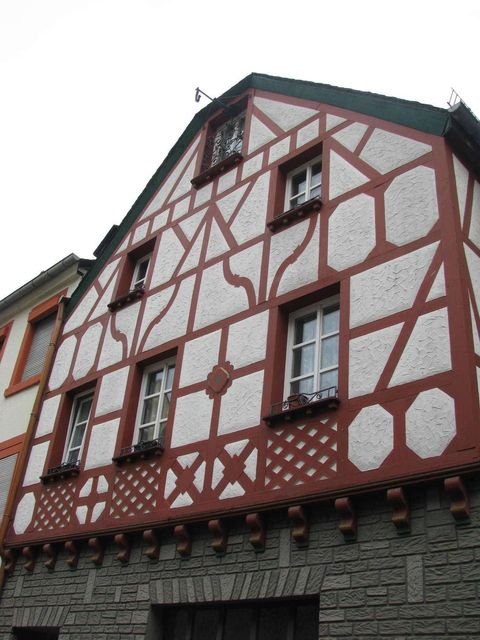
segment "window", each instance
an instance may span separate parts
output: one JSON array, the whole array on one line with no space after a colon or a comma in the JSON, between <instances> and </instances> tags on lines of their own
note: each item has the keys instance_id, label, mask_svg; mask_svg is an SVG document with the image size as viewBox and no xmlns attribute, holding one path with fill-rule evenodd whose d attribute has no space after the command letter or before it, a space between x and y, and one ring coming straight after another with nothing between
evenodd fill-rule
<instances>
[{"instance_id":1,"label":"window","mask_svg":"<svg viewBox=\"0 0 480 640\"><path fill-rule=\"evenodd\" d=\"M6 325L2 327L0 327L0 362L1 360L5 350L6 344L11 327L13 323L14 322L11 322Z\"/></svg>"},{"instance_id":2,"label":"window","mask_svg":"<svg viewBox=\"0 0 480 640\"><path fill-rule=\"evenodd\" d=\"M81 454L92 406L93 398L93 392L86 393L77 395L74 399L72 409L71 418L65 452L63 460L63 464L72 465L78 464Z\"/></svg>"},{"instance_id":3,"label":"window","mask_svg":"<svg viewBox=\"0 0 480 640\"><path fill-rule=\"evenodd\" d=\"M138 260L135 266L131 287L132 290L144 288L149 265L151 256L151 254L147 255Z\"/></svg>"},{"instance_id":4,"label":"window","mask_svg":"<svg viewBox=\"0 0 480 640\"><path fill-rule=\"evenodd\" d=\"M107 305L110 311L114 312L128 304L133 303L143 297L149 273L149 268L151 264L155 240L153 237L152 239L143 244L124 256L113 300Z\"/></svg>"},{"instance_id":5,"label":"window","mask_svg":"<svg viewBox=\"0 0 480 640\"><path fill-rule=\"evenodd\" d=\"M314 198L318 198L321 194L322 168L321 156L316 158L290 172L287 176L287 183L285 205L285 211L296 208Z\"/></svg>"},{"instance_id":6,"label":"window","mask_svg":"<svg viewBox=\"0 0 480 640\"><path fill-rule=\"evenodd\" d=\"M168 416L172 388L175 369L175 362L172 358L148 367L143 373L137 417L136 431L134 440L138 446L157 440L163 440L164 432Z\"/></svg>"},{"instance_id":7,"label":"window","mask_svg":"<svg viewBox=\"0 0 480 640\"><path fill-rule=\"evenodd\" d=\"M289 320L285 389L285 397L313 394L313 399L318 400L337 395L338 375L339 321L339 306L338 297L334 297L312 306L297 311L291 314Z\"/></svg>"},{"instance_id":8,"label":"window","mask_svg":"<svg viewBox=\"0 0 480 640\"><path fill-rule=\"evenodd\" d=\"M209 154L209 166L213 166L224 160L233 154L241 152L245 123L245 111L229 120L215 130L209 140L209 146L211 150Z\"/></svg>"},{"instance_id":9,"label":"window","mask_svg":"<svg viewBox=\"0 0 480 640\"><path fill-rule=\"evenodd\" d=\"M56 314L52 314L44 318L33 324L33 333L30 348L21 379L23 381L40 374L44 365L56 317Z\"/></svg>"}]
</instances>

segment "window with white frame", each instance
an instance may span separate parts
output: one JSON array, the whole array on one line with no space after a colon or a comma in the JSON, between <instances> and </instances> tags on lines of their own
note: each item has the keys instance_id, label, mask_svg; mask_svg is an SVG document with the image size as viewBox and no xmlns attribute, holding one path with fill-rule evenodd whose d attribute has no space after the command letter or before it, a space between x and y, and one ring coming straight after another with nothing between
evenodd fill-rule
<instances>
[{"instance_id":1,"label":"window with white frame","mask_svg":"<svg viewBox=\"0 0 480 640\"><path fill-rule=\"evenodd\" d=\"M285 211L295 208L316 197L320 197L321 193L322 171L322 160L320 155L309 162L301 166L296 168L287 175Z\"/></svg>"},{"instance_id":2,"label":"window with white frame","mask_svg":"<svg viewBox=\"0 0 480 640\"><path fill-rule=\"evenodd\" d=\"M149 255L144 256L137 261L135 265L134 272L132 280L131 288L132 290L144 288L150 261L151 254L147 254Z\"/></svg>"},{"instance_id":3,"label":"window with white frame","mask_svg":"<svg viewBox=\"0 0 480 640\"><path fill-rule=\"evenodd\" d=\"M175 369L175 359L169 359L150 366L144 370L141 388L134 442L140 444L162 439L167 422Z\"/></svg>"},{"instance_id":4,"label":"window with white frame","mask_svg":"<svg viewBox=\"0 0 480 640\"><path fill-rule=\"evenodd\" d=\"M79 461L85 439L85 435L89 420L93 401L93 392L88 392L75 396L73 403L69 431L64 458L64 463L69 463L74 464Z\"/></svg>"},{"instance_id":5,"label":"window with white frame","mask_svg":"<svg viewBox=\"0 0 480 640\"><path fill-rule=\"evenodd\" d=\"M316 400L336 395L338 382L339 319L339 304L338 295L319 303L299 310L291 314L289 319L288 340L288 350L286 366L285 397L301 394L317 394Z\"/></svg>"}]
</instances>

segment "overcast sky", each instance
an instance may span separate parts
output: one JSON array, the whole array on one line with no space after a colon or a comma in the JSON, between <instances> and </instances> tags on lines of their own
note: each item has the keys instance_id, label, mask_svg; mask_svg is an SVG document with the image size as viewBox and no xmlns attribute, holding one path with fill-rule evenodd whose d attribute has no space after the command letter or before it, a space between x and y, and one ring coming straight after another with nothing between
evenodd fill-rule
<instances>
[{"instance_id":1,"label":"overcast sky","mask_svg":"<svg viewBox=\"0 0 480 640\"><path fill-rule=\"evenodd\" d=\"M88 259L112 224L119 223L196 111L207 104L204 97L199 105L194 100L195 86L215 97L253 71L359 89L445 106L453 86L473 111L480 116L480 86L478 70L478 35L480 31L480 2L476 0L405 0L397 4L386 0L305 0L301 2L243 0L237 4L223 0L14 0L0 0L0 69L1 87L0 114L0 299L71 252Z\"/></svg>"}]
</instances>

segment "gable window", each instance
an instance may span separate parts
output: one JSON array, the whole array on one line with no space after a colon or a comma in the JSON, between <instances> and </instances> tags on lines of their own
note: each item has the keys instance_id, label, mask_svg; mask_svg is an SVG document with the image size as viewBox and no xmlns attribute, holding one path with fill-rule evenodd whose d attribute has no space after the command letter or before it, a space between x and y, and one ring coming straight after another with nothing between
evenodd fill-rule
<instances>
[{"instance_id":1,"label":"gable window","mask_svg":"<svg viewBox=\"0 0 480 640\"><path fill-rule=\"evenodd\" d=\"M320 197L321 193L322 171L322 166L321 157L318 157L287 174L287 183L285 209L286 211L296 208L301 205L314 198Z\"/></svg>"},{"instance_id":2,"label":"gable window","mask_svg":"<svg viewBox=\"0 0 480 640\"><path fill-rule=\"evenodd\" d=\"M175 362L172 358L152 365L145 370L143 375L137 417L136 431L134 440L137 446L143 447L145 443L158 442L163 442L164 432L168 417L175 367Z\"/></svg>"},{"instance_id":3,"label":"gable window","mask_svg":"<svg viewBox=\"0 0 480 640\"><path fill-rule=\"evenodd\" d=\"M93 400L93 391L88 393L80 394L75 397L73 401L72 411L63 464L70 465L78 465L80 458L85 438L86 431L90 417Z\"/></svg>"},{"instance_id":4,"label":"gable window","mask_svg":"<svg viewBox=\"0 0 480 640\"><path fill-rule=\"evenodd\" d=\"M113 300L107 305L109 310L113 312L125 306L138 300L144 295L151 268L155 238L151 239L124 256L116 289Z\"/></svg>"},{"instance_id":5,"label":"gable window","mask_svg":"<svg viewBox=\"0 0 480 640\"><path fill-rule=\"evenodd\" d=\"M207 143L206 155L205 157L210 166L213 166L224 160L235 153L240 153L242 148L245 123L245 111L229 120L215 130L210 137Z\"/></svg>"},{"instance_id":6,"label":"gable window","mask_svg":"<svg viewBox=\"0 0 480 640\"><path fill-rule=\"evenodd\" d=\"M149 265L151 257L151 254L148 255L141 258L137 261L135 266L134 273L131 286L131 290L135 290L137 289L144 288Z\"/></svg>"}]
</instances>

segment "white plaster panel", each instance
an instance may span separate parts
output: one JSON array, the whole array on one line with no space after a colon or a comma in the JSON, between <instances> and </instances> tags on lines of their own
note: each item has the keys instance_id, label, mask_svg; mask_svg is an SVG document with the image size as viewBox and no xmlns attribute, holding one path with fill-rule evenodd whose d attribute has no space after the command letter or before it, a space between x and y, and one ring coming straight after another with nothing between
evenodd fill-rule
<instances>
[{"instance_id":1,"label":"white plaster panel","mask_svg":"<svg viewBox=\"0 0 480 640\"><path fill-rule=\"evenodd\" d=\"M480 310L480 258L464 243L464 249L471 281L472 287L474 293L476 305L478 310Z\"/></svg>"},{"instance_id":2,"label":"white plaster panel","mask_svg":"<svg viewBox=\"0 0 480 640\"><path fill-rule=\"evenodd\" d=\"M16 509L13 526L16 534L23 534L31 522L36 503L34 492L29 492L24 495L19 502Z\"/></svg>"},{"instance_id":3,"label":"white plaster panel","mask_svg":"<svg viewBox=\"0 0 480 640\"><path fill-rule=\"evenodd\" d=\"M247 278L252 283L256 296L257 301L258 299L262 256L263 248L263 242L260 242L246 249L235 254L229 258L230 269L233 275Z\"/></svg>"},{"instance_id":4,"label":"white plaster panel","mask_svg":"<svg viewBox=\"0 0 480 640\"><path fill-rule=\"evenodd\" d=\"M96 407L96 416L100 416L115 411L120 410L124 405L126 387L129 371L129 367L127 366L104 375L102 379Z\"/></svg>"},{"instance_id":5,"label":"white plaster panel","mask_svg":"<svg viewBox=\"0 0 480 640\"><path fill-rule=\"evenodd\" d=\"M106 478L103 474L98 476L97 487L97 493L99 494L106 493L108 490L109 486Z\"/></svg>"},{"instance_id":6,"label":"white plaster panel","mask_svg":"<svg viewBox=\"0 0 480 640\"><path fill-rule=\"evenodd\" d=\"M195 208L203 204L208 201L211 197L213 185L212 181L196 191L195 198L194 206Z\"/></svg>"},{"instance_id":7,"label":"white plaster panel","mask_svg":"<svg viewBox=\"0 0 480 640\"><path fill-rule=\"evenodd\" d=\"M230 249L230 248L226 241L215 220L212 220L208 245L206 256L206 262L224 253Z\"/></svg>"},{"instance_id":8,"label":"white plaster panel","mask_svg":"<svg viewBox=\"0 0 480 640\"><path fill-rule=\"evenodd\" d=\"M235 379L225 395L221 399L221 404L218 434L232 433L245 428L257 426L261 419L261 401L263 389L263 370L252 374Z\"/></svg>"},{"instance_id":9,"label":"white plaster panel","mask_svg":"<svg viewBox=\"0 0 480 640\"><path fill-rule=\"evenodd\" d=\"M220 176L218 181L217 190L217 195L225 191L230 188L235 184L238 172L238 167L236 167Z\"/></svg>"},{"instance_id":10,"label":"white plaster panel","mask_svg":"<svg viewBox=\"0 0 480 640\"><path fill-rule=\"evenodd\" d=\"M123 358L123 345L121 341L115 339L112 334L112 328L113 318L110 318L104 337L98 364L98 369L100 370L118 362Z\"/></svg>"},{"instance_id":11,"label":"white plaster panel","mask_svg":"<svg viewBox=\"0 0 480 640\"><path fill-rule=\"evenodd\" d=\"M468 236L472 243L480 250L480 183L476 181L474 184L474 186L471 217L470 225L469 234Z\"/></svg>"},{"instance_id":12,"label":"white plaster panel","mask_svg":"<svg viewBox=\"0 0 480 640\"><path fill-rule=\"evenodd\" d=\"M298 148L306 144L319 136L319 120L314 120L297 131L297 136L296 147Z\"/></svg>"},{"instance_id":13,"label":"white plaster panel","mask_svg":"<svg viewBox=\"0 0 480 640\"><path fill-rule=\"evenodd\" d=\"M79 497L82 498L88 497L91 493L93 485L93 479L91 476L85 483L82 487L79 493Z\"/></svg>"},{"instance_id":14,"label":"white plaster panel","mask_svg":"<svg viewBox=\"0 0 480 640\"><path fill-rule=\"evenodd\" d=\"M140 333L138 340L140 342L143 337L145 332L153 320L162 313L170 302L176 290L176 285L169 286L170 287L148 297L144 309Z\"/></svg>"},{"instance_id":15,"label":"white plaster panel","mask_svg":"<svg viewBox=\"0 0 480 640\"><path fill-rule=\"evenodd\" d=\"M468 182L469 174L467 170L457 157L453 155L453 162L456 185L458 206L461 226L463 229Z\"/></svg>"},{"instance_id":16,"label":"white plaster panel","mask_svg":"<svg viewBox=\"0 0 480 640\"><path fill-rule=\"evenodd\" d=\"M77 353L72 375L75 380L85 376L90 370L94 363L103 329L101 323L96 323L88 328L82 336Z\"/></svg>"},{"instance_id":17,"label":"white plaster panel","mask_svg":"<svg viewBox=\"0 0 480 640\"><path fill-rule=\"evenodd\" d=\"M181 229L188 239L191 241L197 230L199 226L202 222L204 218L207 208L201 210L185 219L180 222L179 225Z\"/></svg>"},{"instance_id":18,"label":"white plaster panel","mask_svg":"<svg viewBox=\"0 0 480 640\"><path fill-rule=\"evenodd\" d=\"M434 170L428 167L420 166L398 176L394 179L385 192L385 210L386 236L387 240L398 246L402 246L408 243L425 236L432 228L438 218L438 208Z\"/></svg>"},{"instance_id":19,"label":"white plaster panel","mask_svg":"<svg viewBox=\"0 0 480 640\"><path fill-rule=\"evenodd\" d=\"M121 253L128 247L131 234L132 233L128 233L120 245L117 249L115 253L115 255L118 255L120 253Z\"/></svg>"},{"instance_id":20,"label":"white plaster panel","mask_svg":"<svg viewBox=\"0 0 480 640\"><path fill-rule=\"evenodd\" d=\"M186 214L188 210L190 205L191 198L192 197L188 196L179 201L175 206L173 211L172 220L175 220Z\"/></svg>"},{"instance_id":21,"label":"white plaster panel","mask_svg":"<svg viewBox=\"0 0 480 640\"><path fill-rule=\"evenodd\" d=\"M167 223L168 221L169 209L166 210L156 215L153 219L151 232L153 233L164 227Z\"/></svg>"},{"instance_id":22,"label":"white plaster panel","mask_svg":"<svg viewBox=\"0 0 480 640\"><path fill-rule=\"evenodd\" d=\"M193 481L195 486L199 492L202 492L203 490L205 476L206 464L205 462L202 462L198 468L194 475L194 479Z\"/></svg>"},{"instance_id":23,"label":"white plaster panel","mask_svg":"<svg viewBox=\"0 0 480 640\"><path fill-rule=\"evenodd\" d=\"M330 114L326 114L326 131L328 131L338 125L346 121L346 119L345 118Z\"/></svg>"},{"instance_id":24,"label":"white plaster panel","mask_svg":"<svg viewBox=\"0 0 480 640\"><path fill-rule=\"evenodd\" d=\"M213 467L212 480L212 488L215 489L215 488L218 484L222 478L225 467L219 459L215 459Z\"/></svg>"},{"instance_id":25,"label":"white plaster panel","mask_svg":"<svg viewBox=\"0 0 480 640\"><path fill-rule=\"evenodd\" d=\"M428 377L451 369L450 342L448 316L446 307L419 317L407 343L390 382L389 387Z\"/></svg>"},{"instance_id":26,"label":"white plaster panel","mask_svg":"<svg viewBox=\"0 0 480 640\"><path fill-rule=\"evenodd\" d=\"M94 425L91 430L90 440L85 465L85 469L89 469L111 464L114 453L120 419L114 419L101 424Z\"/></svg>"},{"instance_id":27,"label":"white plaster panel","mask_svg":"<svg viewBox=\"0 0 480 640\"><path fill-rule=\"evenodd\" d=\"M118 258L113 260L105 266L98 278L98 281L102 288L104 288L113 273L117 267L119 263L120 259Z\"/></svg>"},{"instance_id":28,"label":"white plaster panel","mask_svg":"<svg viewBox=\"0 0 480 640\"><path fill-rule=\"evenodd\" d=\"M362 409L350 425L348 431L348 458L361 472L379 468L393 449L393 416L378 404Z\"/></svg>"},{"instance_id":29,"label":"white plaster panel","mask_svg":"<svg viewBox=\"0 0 480 640\"><path fill-rule=\"evenodd\" d=\"M268 163L272 163L278 160L288 154L290 149L290 143L291 137L287 137L270 147Z\"/></svg>"},{"instance_id":30,"label":"white plaster panel","mask_svg":"<svg viewBox=\"0 0 480 640\"><path fill-rule=\"evenodd\" d=\"M154 266L152 275L151 284L152 288L156 287L169 281L179 262L183 256L185 249L175 233L172 229L168 229L162 233L159 247Z\"/></svg>"},{"instance_id":31,"label":"white plaster panel","mask_svg":"<svg viewBox=\"0 0 480 640\"><path fill-rule=\"evenodd\" d=\"M191 181L194 176L194 173L198 154L195 154L184 173L174 191L169 199L169 203L170 203L179 198L188 192L191 188Z\"/></svg>"},{"instance_id":32,"label":"white plaster panel","mask_svg":"<svg viewBox=\"0 0 480 640\"><path fill-rule=\"evenodd\" d=\"M382 373L404 323L400 323L395 325L361 336L350 341L349 348L349 398L356 397L373 392Z\"/></svg>"},{"instance_id":33,"label":"white plaster panel","mask_svg":"<svg viewBox=\"0 0 480 640\"><path fill-rule=\"evenodd\" d=\"M380 129L375 129L360 154L360 158L369 164L380 173L384 174L405 164L431 151L431 146L421 142Z\"/></svg>"},{"instance_id":34,"label":"white plaster panel","mask_svg":"<svg viewBox=\"0 0 480 640\"><path fill-rule=\"evenodd\" d=\"M266 216L270 177L270 171L261 175L256 181L253 187L240 209L231 225L231 231L239 245L264 233Z\"/></svg>"},{"instance_id":35,"label":"white plaster panel","mask_svg":"<svg viewBox=\"0 0 480 640\"><path fill-rule=\"evenodd\" d=\"M262 168L264 154L265 153L261 152L243 163L242 168L242 180L243 180L257 172Z\"/></svg>"},{"instance_id":36,"label":"white plaster panel","mask_svg":"<svg viewBox=\"0 0 480 640\"><path fill-rule=\"evenodd\" d=\"M265 359L268 324L268 311L258 313L230 326L228 334L227 353L226 358L236 369L259 361Z\"/></svg>"},{"instance_id":37,"label":"white plaster panel","mask_svg":"<svg viewBox=\"0 0 480 640\"><path fill-rule=\"evenodd\" d=\"M79 327L85 320L93 308L98 299L98 294L92 285L85 295L80 301L66 322L64 329L64 334Z\"/></svg>"},{"instance_id":38,"label":"white plaster panel","mask_svg":"<svg viewBox=\"0 0 480 640\"><path fill-rule=\"evenodd\" d=\"M88 513L88 507L84 505L82 505L76 508L76 516L79 523L80 524L85 524Z\"/></svg>"},{"instance_id":39,"label":"white plaster panel","mask_svg":"<svg viewBox=\"0 0 480 640\"><path fill-rule=\"evenodd\" d=\"M329 197L332 199L368 182L369 178L362 173L334 151L330 152L330 164Z\"/></svg>"},{"instance_id":40,"label":"white plaster panel","mask_svg":"<svg viewBox=\"0 0 480 640\"><path fill-rule=\"evenodd\" d=\"M292 264L288 265L283 274L278 286L277 294L281 295L318 279L319 247L319 239L320 217L317 215L314 232L310 240L305 248Z\"/></svg>"},{"instance_id":41,"label":"white plaster panel","mask_svg":"<svg viewBox=\"0 0 480 640\"><path fill-rule=\"evenodd\" d=\"M114 292L117 278L116 276L109 284L107 288L104 292L94 308L93 312L91 314L89 320L93 320L103 315L108 312L108 305L113 299Z\"/></svg>"},{"instance_id":42,"label":"white plaster panel","mask_svg":"<svg viewBox=\"0 0 480 640\"><path fill-rule=\"evenodd\" d=\"M248 186L248 183L246 183L222 198L217 200L216 204L225 220L229 222L239 203Z\"/></svg>"},{"instance_id":43,"label":"white plaster panel","mask_svg":"<svg viewBox=\"0 0 480 640\"><path fill-rule=\"evenodd\" d=\"M172 469L168 469L165 481L164 496L166 498L168 498L171 494L175 488L176 484L177 477L173 471Z\"/></svg>"},{"instance_id":44,"label":"white plaster panel","mask_svg":"<svg viewBox=\"0 0 480 640\"><path fill-rule=\"evenodd\" d=\"M443 263L439 269L433 283L428 295L426 299L428 301L433 300L446 295L444 268Z\"/></svg>"},{"instance_id":45,"label":"white plaster panel","mask_svg":"<svg viewBox=\"0 0 480 640\"><path fill-rule=\"evenodd\" d=\"M176 447L207 439L209 437L213 405L213 401L206 395L205 391L199 391L177 399L173 425L171 446Z\"/></svg>"},{"instance_id":46,"label":"white plaster panel","mask_svg":"<svg viewBox=\"0 0 480 640\"><path fill-rule=\"evenodd\" d=\"M329 219L328 227L329 231L328 244L328 264L333 268L339 271L363 262L375 246L376 241L375 226L375 203L374 198L365 194L360 194L340 204L334 211Z\"/></svg>"},{"instance_id":47,"label":"white plaster panel","mask_svg":"<svg viewBox=\"0 0 480 640\"><path fill-rule=\"evenodd\" d=\"M477 389L479 400L480 403L480 368L476 366Z\"/></svg>"},{"instance_id":48,"label":"white plaster panel","mask_svg":"<svg viewBox=\"0 0 480 640\"><path fill-rule=\"evenodd\" d=\"M248 309L248 299L245 291L242 287L233 285L226 281L224 276L222 263L218 263L208 268L203 271L195 319L195 330L245 310Z\"/></svg>"},{"instance_id":49,"label":"white plaster panel","mask_svg":"<svg viewBox=\"0 0 480 640\"><path fill-rule=\"evenodd\" d=\"M189 313L193 290L194 278L190 277L181 282L177 295L172 305L166 313L155 326L151 330L145 344L144 351L157 346L185 334L188 320Z\"/></svg>"},{"instance_id":50,"label":"white plaster panel","mask_svg":"<svg viewBox=\"0 0 480 640\"><path fill-rule=\"evenodd\" d=\"M254 104L270 118L276 124L285 131L288 131L314 115L318 114L317 110L311 108L293 105L277 100L273 100L266 98L255 96L254 100Z\"/></svg>"},{"instance_id":51,"label":"white plaster panel","mask_svg":"<svg viewBox=\"0 0 480 640\"><path fill-rule=\"evenodd\" d=\"M432 389L420 393L406 412L406 442L408 447L423 459L429 458L441 455L456 434L455 411L454 402L451 397L439 389Z\"/></svg>"},{"instance_id":52,"label":"white plaster panel","mask_svg":"<svg viewBox=\"0 0 480 640\"><path fill-rule=\"evenodd\" d=\"M275 134L253 114L251 118L249 141L248 142L248 154L250 154L262 146L266 144L275 138Z\"/></svg>"},{"instance_id":53,"label":"white plaster panel","mask_svg":"<svg viewBox=\"0 0 480 640\"><path fill-rule=\"evenodd\" d=\"M245 494L245 490L239 482L232 483L228 483L218 498L223 499L227 499L242 496Z\"/></svg>"},{"instance_id":54,"label":"white plaster panel","mask_svg":"<svg viewBox=\"0 0 480 640\"><path fill-rule=\"evenodd\" d=\"M472 330L473 341L475 354L480 356L480 336L477 327L474 311L471 300L470 301L470 311Z\"/></svg>"},{"instance_id":55,"label":"white plaster panel","mask_svg":"<svg viewBox=\"0 0 480 640\"><path fill-rule=\"evenodd\" d=\"M129 354L132 347L134 334L141 305L140 300L116 311L115 316L115 327L117 331L125 336L127 340L127 354Z\"/></svg>"},{"instance_id":56,"label":"white plaster panel","mask_svg":"<svg viewBox=\"0 0 480 640\"><path fill-rule=\"evenodd\" d=\"M58 348L51 374L49 380L49 389L53 390L61 386L65 381L68 375L72 361L77 342L77 338L75 336L71 336L63 341L59 348Z\"/></svg>"},{"instance_id":57,"label":"white plaster panel","mask_svg":"<svg viewBox=\"0 0 480 640\"><path fill-rule=\"evenodd\" d=\"M40 482L40 476L42 475L47 454L49 446L49 441L34 445L33 445L30 451L30 455L23 482L23 486L33 485Z\"/></svg>"},{"instance_id":58,"label":"white plaster panel","mask_svg":"<svg viewBox=\"0 0 480 640\"><path fill-rule=\"evenodd\" d=\"M216 331L186 343L183 356L180 380L180 387L182 387L206 380L207 376L218 361L221 331Z\"/></svg>"},{"instance_id":59,"label":"white plaster panel","mask_svg":"<svg viewBox=\"0 0 480 640\"><path fill-rule=\"evenodd\" d=\"M354 152L368 127L364 123L355 122L333 135L332 137L346 148L352 152Z\"/></svg>"},{"instance_id":60,"label":"white plaster panel","mask_svg":"<svg viewBox=\"0 0 480 640\"><path fill-rule=\"evenodd\" d=\"M182 507L189 506L194 502L189 494L185 492L186 493L179 493L179 494L176 499L172 502L171 507L172 508L177 508Z\"/></svg>"},{"instance_id":61,"label":"white plaster panel","mask_svg":"<svg viewBox=\"0 0 480 640\"><path fill-rule=\"evenodd\" d=\"M195 241L188 252L186 258L181 267L179 271L179 275L183 274L192 269L196 268L198 265L203 245L204 238L205 232L205 225L200 231Z\"/></svg>"},{"instance_id":62,"label":"white plaster panel","mask_svg":"<svg viewBox=\"0 0 480 640\"><path fill-rule=\"evenodd\" d=\"M107 503L103 501L95 504L92 511L91 522L96 522L104 511L106 504Z\"/></svg>"},{"instance_id":63,"label":"white plaster panel","mask_svg":"<svg viewBox=\"0 0 480 640\"><path fill-rule=\"evenodd\" d=\"M388 316L411 307L424 278L438 245L438 241L400 257L367 270L351 277L350 304L350 327L356 327L371 321Z\"/></svg>"},{"instance_id":64,"label":"white plaster panel","mask_svg":"<svg viewBox=\"0 0 480 640\"><path fill-rule=\"evenodd\" d=\"M132 244L135 244L141 241L146 237L149 223L145 221L145 223L138 225L135 230L133 235Z\"/></svg>"},{"instance_id":65,"label":"white plaster panel","mask_svg":"<svg viewBox=\"0 0 480 640\"><path fill-rule=\"evenodd\" d=\"M295 249L301 244L305 237L308 229L309 221L305 220L282 231L278 232L271 236L268 277L268 290L270 291L273 280L279 268L286 259L291 256Z\"/></svg>"},{"instance_id":66,"label":"white plaster panel","mask_svg":"<svg viewBox=\"0 0 480 640\"><path fill-rule=\"evenodd\" d=\"M44 400L36 430L36 437L40 437L52 433L57 415L61 397L61 395L58 395Z\"/></svg>"}]
</instances>

